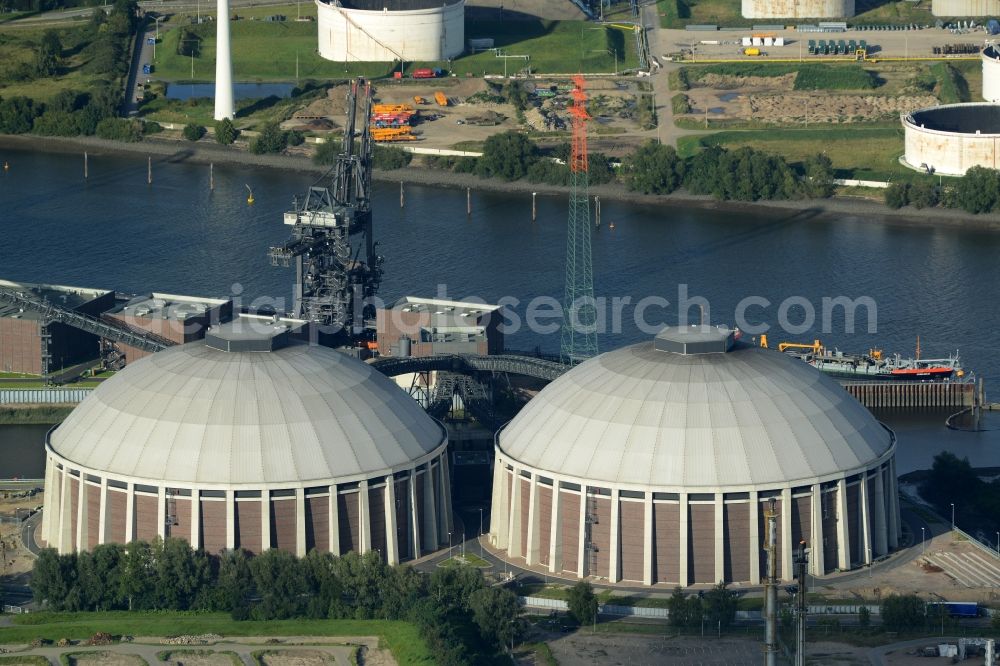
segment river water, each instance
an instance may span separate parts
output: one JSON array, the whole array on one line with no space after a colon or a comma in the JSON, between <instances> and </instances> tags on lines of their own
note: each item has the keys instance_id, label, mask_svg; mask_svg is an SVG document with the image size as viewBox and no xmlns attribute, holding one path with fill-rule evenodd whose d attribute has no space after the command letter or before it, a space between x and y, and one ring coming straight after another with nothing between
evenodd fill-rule
<instances>
[{"instance_id":1,"label":"river water","mask_svg":"<svg viewBox=\"0 0 1000 666\"><path fill-rule=\"evenodd\" d=\"M853 352L875 347L912 356L919 335L923 358L938 357L959 351L966 366L1000 392L1000 353L994 340L1000 327L999 234L982 231L894 225L852 216L822 220L812 212L725 212L602 201L602 225L592 236L596 295L609 299L660 297L671 303L646 308L648 325L677 322L680 290L707 299L712 322L735 324L739 303L748 297L765 299L747 310L748 323L778 325L785 303L790 325L800 324L811 308L817 320L805 330L768 332L769 340L821 341ZM209 190L209 167L153 159L153 185L146 185L146 159L139 157L90 156L90 180L83 181L83 157L0 150L0 158L11 166L0 178L0 278L106 288L135 293L152 291L209 296L239 295L244 304L266 296L288 306L291 292L291 270L270 267L265 251L288 236L280 216L312 181L309 175L235 166L215 167L215 192ZM541 297L562 298L564 279L566 204L563 196L538 196L538 221L531 222L531 194L472 193L472 214L467 217L465 191L409 186L401 209L398 184L376 183L374 193L375 227L386 269L381 294L388 302L403 295L468 297L519 303L512 311L523 321L528 303ZM981 465L1000 465L1000 433L956 433L943 428L943 416L918 421L885 417L900 433L900 472L928 466L934 453L947 447ZM835 309L826 331L822 314L823 298L871 299L877 313L872 331L867 330L869 310L859 309L854 333ZM627 305L620 325L599 336L602 351L647 338ZM507 337L508 348L558 350L559 337L522 328ZM246 185L253 189L255 203L248 206ZM986 418L986 427L1000 427L1000 419Z\"/></svg>"}]
</instances>

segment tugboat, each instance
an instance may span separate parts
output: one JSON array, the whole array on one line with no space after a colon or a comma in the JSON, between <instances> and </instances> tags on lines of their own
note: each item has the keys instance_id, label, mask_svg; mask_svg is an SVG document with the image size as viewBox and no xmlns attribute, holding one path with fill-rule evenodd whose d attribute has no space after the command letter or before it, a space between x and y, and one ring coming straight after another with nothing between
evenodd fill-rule
<instances>
[{"instance_id":1,"label":"tugboat","mask_svg":"<svg viewBox=\"0 0 1000 666\"><path fill-rule=\"evenodd\" d=\"M808 363L823 373L842 379L902 381L929 381L938 382L962 379L966 374L957 354L941 359L920 359L918 338L916 358L905 358L898 354L886 357L881 349L870 349L866 354L847 354L836 348L829 350L817 339L811 344L781 342L778 346L778 351L790 354ZM762 347L768 347L767 337L762 335L760 343Z\"/></svg>"}]
</instances>

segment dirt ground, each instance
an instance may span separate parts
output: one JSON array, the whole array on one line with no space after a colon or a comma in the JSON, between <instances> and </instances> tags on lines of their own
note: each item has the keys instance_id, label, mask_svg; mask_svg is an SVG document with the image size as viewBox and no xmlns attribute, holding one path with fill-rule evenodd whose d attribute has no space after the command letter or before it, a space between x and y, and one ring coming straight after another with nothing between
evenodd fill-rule
<instances>
[{"instance_id":1,"label":"dirt ground","mask_svg":"<svg viewBox=\"0 0 1000 666\"><path fill-rule=\"evenodd\" d=\"M578 666L597 664L604 666L657 666L667 663L678 666L723 666L758 665L761 660L761 647L758 639L722 638L705 639L692 637L672 638L631 634L624 635L602 634L589 634L578 632L547 642L558 663L564 666Z\"/></svg>"},{"instance_id":2,"label":"dirt ground","mask_svg":"<svg viewBox=\"0 0 1000 666\"><path fill-rule=\"evenodd\" d=\"M0 578L19 575L30 571L33 565L33 559L23 546L20 536L21 527L18 523L0 523ZM0 490L0 515L14 515L18 509L35 509L41 507L44 501L42 492Z\"/></svg>"},{"instance_id":3,"label":"dirt ground","mask_svg":"<svg viewBox=\"0 0 1000 666\"><path fill-rule=\"evenodd\" d=\"M300 650L290 651L279 651L265 651L261 656L261 661L267 666L322 666L328 664L335 664L336 662L332 655L317 651Z\"/></svg>"},{"instance_id":4,"label":"dirt ground","mask_svg":"<svg viewBox=\"0 0 1000 666\"><path fill-rule=\"evenodd\" d=\"M780 77L741 77L710 74L695 82L687 93L692 110L691 114L700 117L706 114L713 119L763 120L785 123L840 123L892 119L897 118L900 112L937 104L936 98L931 94L914 95L856 94L825 91L794 91L795 73Z\"/></svg>"},{"instance_id":5,"label":"dirt ground","mask_svg":"<svg viewBox=\"0 0 1000 666\"><path fill-rule=\"evenodd\" d=\"M457 143L482 142L495 133L522 127L512 104L476 99L476 95L491 92L491 86L482 78L446 78L426 81L384 82L375 87L374 96L377 103L413 105L420 113L412 133L418 138L406 144L422 147L452 149ZM628 80L596 80L588 82L589 108L595 127L592 149L615 155L628 151L639 139L629 135L639 129L635 111L637 97L642 93L639 82ZM525 84L532 90L546 90L555 86L559 94L524 112L526 126L539 131L568 130L570 125L568 89L571 83L565 79L536 79ZM346 111L347 86L338 86L330 89L324 99L317 100L295 113L292 119L282 124L285 129L338 130ZM448 97L449 105L443 108L434 102L434 92L442 92ZM425 99L424 104L415 104L414 96Z\"/></svg>"},{"instance_id":6,"label":"dirt ground","mask_svg":"<svg viewBox=\"0 0 1000 666\"><path fill-rule=\"evenodd\" d=\"M131 654L124 654L107 651L92 652L69 657L68 661L71 665L98 664L105 666L138 666L145 663L143 659L137 655Z\"/></svg>"},{"instance_id":7,"label":"dirt ground","mask_svg":"<svg viewBox=\"0 0 1000 666\"><path fill-rule=\"evenodd\" d=\"M193 651L180 650L170 654L164 663L173 666L234 666L234 655L230 654L216 653L211 653L207 650L203 655Z\"/></svg>"}]
</instances>

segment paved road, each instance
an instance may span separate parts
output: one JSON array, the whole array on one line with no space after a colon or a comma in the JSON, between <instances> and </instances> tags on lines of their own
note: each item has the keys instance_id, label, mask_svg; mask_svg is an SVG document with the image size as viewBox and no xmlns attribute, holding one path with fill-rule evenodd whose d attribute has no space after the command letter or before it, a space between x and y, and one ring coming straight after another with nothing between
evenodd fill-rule
<instances>
[{"instance_id":1,"label":"paved road","mask_svg":"<svg viewBox=\"0 0 1000 666\"><path fill-rule=\"evenodd\" d=\"M154 62L153 54L155 47L148 42L155 37L156 31L155 26L142 34L136 44L131 63L129 76L126 85L123 113L126 117L134 115L138 112L137 94L139 90L138 85L145 82L148 78L143 73L142 68L144 64Z\"/></svg>"}]
</instances>

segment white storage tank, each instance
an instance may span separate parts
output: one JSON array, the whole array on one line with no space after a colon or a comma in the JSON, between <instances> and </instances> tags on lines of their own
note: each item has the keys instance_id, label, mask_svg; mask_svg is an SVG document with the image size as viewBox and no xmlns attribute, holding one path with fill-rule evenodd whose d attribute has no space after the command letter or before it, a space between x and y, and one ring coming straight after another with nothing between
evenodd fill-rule
<instances>
[{"instance_id":1,"label":"white storage tank","mask_svg":"<svg viewBox=\"0 0 1000 666\"><path fill-rule=\"evenodd\" d=\"M465 49L464 26L464 0L321 0L317 0L318 48L321 57L332 61L389 62L400 60L429 62L446 60L461 55Z\"/></svg>"},{"instance_id":2,"label":"white storage tank","mask_svg":"<svg viewBox=\"0 0 1000 666\"><path fill-rule=\"evenodd\" d=\"M743 17L750 19L792 18L796 19L817 18L844 18L853 17L855 13L855 0L742 0L741 11Z\"/></svg>"},{"instance_id":3,"label":"white storage tank","mask_svg":"<svg viewBox=\"0 0 1000 666\"><path fill-rule=\"evenodd\" d=\"M1000 13L1000 0L932 0L931 9L932 15L939 17L979 17L994 16Z\"/></svg>"},{"instance_id":4,"label":"white storage tank","mask_svg":"<svg viewBox=\"0 0 1000 666\"><path fill-rule=\"evenodd\" d=\"M1000 168L1000 105L984 103L967 103L929 107L901 116L905 134L905 148L904 163L914 169L924 172L958 176L964 175L970 167L979 166L994 169Z\"/></svg>"},{"instance_id":5,"label":"white storage tank","mask_svg":"<svg viewBox=\"0 0 1000 666\"><path fill-rule=\"evenodd\" d=\"M995 103L1000 102L1000 53L994 45L989 45L981 53L982 63L983 88L982 95L984 100Z\"/></svg>"}]
</instances>

